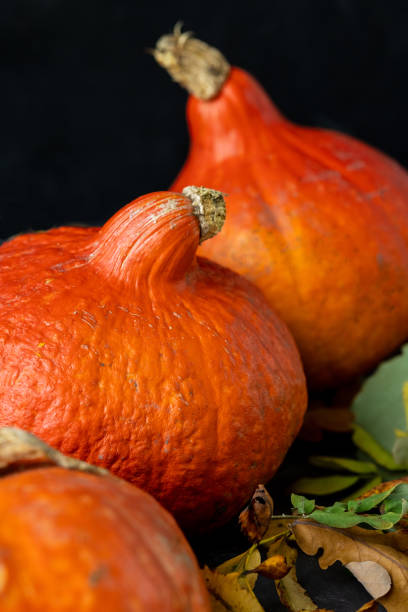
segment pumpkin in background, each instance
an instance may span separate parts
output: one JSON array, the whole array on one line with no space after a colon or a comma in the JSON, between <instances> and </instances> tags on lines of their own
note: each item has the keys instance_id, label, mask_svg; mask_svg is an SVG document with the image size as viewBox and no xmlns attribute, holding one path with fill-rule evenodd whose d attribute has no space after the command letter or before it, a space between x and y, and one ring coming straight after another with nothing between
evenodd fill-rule
<instances>
[{"instance_id":1,"label":"pumpkin in background","mask_svg":"<svg viewBox=\"0 0 408 612\"><path fill-rule=\"evenodd\" d=\"M198 244L221 229L226 206L220 193L190 186L183 194L160 192L141 197L123 208L101 228L64 227L44 232L17 236L0 247L0 424L17 426L32 432L65 454L102 466L153 494L187 530L206 529L227 521L247 501L256 483L271 478L299 430L306 405L305 379L297 349L285 325L275 315L258 289L237 274L205 259L195 258Z\"/></svg>"},{"instance_id":2,"label":"pumpkin in background","mask_svg":"<svg viewBox=\"0 0 408 612\"><path fill-rule=\"evenodd\" d=\"M120 479L55 467L43 467L36 465L35 469L0 477L0 609L4 612L73 612L146 612L210 612L208 596L192 551L173 518L148 494ZM19 463L15 455L22 447L29 457L43 450L22 432L9 431L5 428L0 431L2 463L4 469L4 445L13 447L13 462ZM55 457L55 452L44 451ZM78 468L91 470L92 466ZM37 462L44 464L45 457Z\"/></svg>"},{"instance_id":3,"label":"pumpkin in background","mask_svg":"<svg viewBox=\"0 0 408 612\"><path fill-rule=\"evenodd\" d=\"M244 275L260 287L270 302L292 331L300 351L308 380L316 388L335 386L367 371L390 353L408 337L408 175L398 164L374 149L350 137L326 130L296 126L283 117L254 78L239 68L231 68L219 52L176 28L173 34L161 37L154 53L159 63L192 94L188 100L187 115L191 141L189 157L171 188L179 191L187 184L204 184L227 193L227 219L223 233L201 247L200 253Z\"/></svg>"}]
</instances>

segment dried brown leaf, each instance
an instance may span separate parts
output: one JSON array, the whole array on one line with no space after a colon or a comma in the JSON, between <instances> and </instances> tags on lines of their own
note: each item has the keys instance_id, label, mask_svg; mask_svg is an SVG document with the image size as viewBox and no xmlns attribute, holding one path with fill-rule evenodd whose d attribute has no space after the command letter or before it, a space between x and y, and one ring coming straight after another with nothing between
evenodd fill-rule
<instances>
[{"instance_id":1,"label":"dried brown leaf","mask_svg":"<svg viewBox=\"0 0 408 612\"><path fill-rule=\"evenodd\" d=\"M268 549L268 555L275 556L280 555L284 558L286 566L289 568L287 575L280 579L275 580L275 584L277 592L282 604L286 606L291 612L298 612L311 610L316 611L318 608L306 593L302 586L298 583L295 566L298 554L298 549L294 543L295 539L291 536L273 542Z\"/></svg>"},{"instance_id":2,"label":"dried brown leaf","mask_svg":"<svg viewBox=\"0 0 408 612\"><path fill-rule=\"evenodd\" d=\"M253 569L252 571L256 573L271 579L275 580L279 580L286 576L290 570L291 566L287 564L284 556L280 554L272 556L268 558L262 563Z\"/></svg>"},{"instance_id":3,"label":"dried brown leaf","mask_svg":"<svg viewBox=\"0 0 408 612\"><path fill-rule=\"evenodd\" d=\"M356 611L357 612L378 612L378 602L375 600L371 600L367 602Z\"/></svg>"},{"instance_id":4,"label":"dried brown leaf","mask_svg":"<svg viewBox=\"0 0 408 612\"><path fill-rule=\"evenodd\" d=\"M268 546L267 551L267 558L272 557L276 555L280 555L284 557L286 565L290 567L295 566L297 559L298 553L298 549L293 535L282 537L282 538L273 542Z\"/></svg>"},{"instance_id":5,"label":"dried brown leaf","mask_svg":"<svg viewBox=\"0 0 408 612\"><path fill-rule=\"evenodd\" d=\"M391 587L391 579L389 574L383 566L373 561L355 561L348 563L345 566L364 587L367 591L374 599L378 599L388 593Z\"/></svg>"},{"instance_id":6,"label":"dried brown leaf","mask_svg":"<svg viewBox=\"0 0 408 612\"><path fill-rule=\"evenodd\" d=\"M388 545L397 550L403 553L408 556L408 529L404 528L396 531L390 532L386 534L387 541ZM404 520L401 520L399 524L404 523Z\"/></svg>"},{"instance_id":7,"label":"dried brown leaf","mask_svg":"<svg viewBox=\"0 0 408 612\"><path fill-rule=\"evenodd\" d=\"M399 549L394 547L398 539L398 532L383 533L375 530L368 530L357 527L346 529L338 529L306 519L296 519L292 525L293 533L299 546L306 554L313 555L317 553L319 549L324 549L319 559L320 568L325 569L339 560L345 565L354 561L373 561L385 568L390 575L393 585L389 592L377 600L385 606L388 612L400 612L404 609L408 584L408 557Z\"/></svg>"},{"instance_id":8,"label":"dried brown leaf","mask_svg":"<svg viewBox=\"0 0 408 612\"><path fill-rule=\"evenodd\" d=\"M282 579L275 582L277 593L282 603L291 612L319 612L317 607L300 584L297 579L295 568L292 568L288 574Z\"/></svg>"},{"instance_id":9,"label":"dried brown leaf","mask_svg":"<svg viewBox=\"0 0 408 612\"><path fill-rule=\"evenodd\" d=\"M261 556L259 551L256 547L254 550L247 551L233 558L228 560L216 568L217 573L226 574L236 572L241 573L247 570L252 570L261 564ZM238 580L246 581L250 588L253 589L257 579L257 573L252 574L247 574Z\"/></svg>"},{"instance_id":10,"label":"dried brown leaf","mask_svg":"<svg viewBox=\"0 0 408 612\"><path fill-rule=\"evenodd\" d=\"M83 461L64 455L41 440L32 434L19 428L11 427L2 427L0 430L0 469L3 473L10 469L22 469L40 465L56 465L68 469L73 469L97 474L114 478L107 470L89 464Z\"/></svg>"},{"instance_id":11,"label":"dried brown leaf","mask_svg":"<svg viewBox=\"0 0 408 612\"><path fill-rule=\"evenodd\" d=\"M289 516L286 518L272 518L265 534L263 537L263 541L268 541L268 539L273 539L277 538L281 535L282 537L290 534L290 526L293 521L294 516ZM268 542L266 545L269 546Z\"/></svg>"},{"instance_id":12,"label":"dried brown leaf","mask_svg":"<svg viewBox=\"0 0 408 612\"><path fill-rule=\"evenodd\" d=\"M257 487L247 507L243 510L239 516L239 523L242 531L248 538L252 542L256 542L262 539L265 535L268 529L273 513L273 500L262 484Z\"/></svg>"},{"instance_id":13,"label":"dried brown leaf","mask_svg":"<svg viewBox=\"0 0 408 612\"><path fill-rule=\"evenodd\" d=\"M221 574L216 571L211 571L207 566L202 571L207 588L210 594L212 608L213 612L264 612L263 608L252 591L244 587L239 579L241 573L235 572L226 574Z\"/></svg>"},{"instance_id":14,"label":"dried brown leaf","mask_svg":"<svg viewBox=\"0 0 408 612\"><path fill-rule=\"evenodd\" d=\"M404 476L397 479L379 483L379 484L360 495L357 499L362 499L370 496L387 490L391 488L397 484L406 483L408 482L408 476Z\"/></svg>"},{"instance_id":15,"label":"dried brown leaf","mask_svg":"<svg viewBox=\"0 0 408 612\"><path fill-rule=\"evenodd\" d=\"M242 571L246 569L253 569L258 566L261 562L261 556L257 548L252 551L247 551L237 556L227 560L216 568L216 571L223 574L227 574L233 572L238 572Z\"/></svg>"}]
</instances>

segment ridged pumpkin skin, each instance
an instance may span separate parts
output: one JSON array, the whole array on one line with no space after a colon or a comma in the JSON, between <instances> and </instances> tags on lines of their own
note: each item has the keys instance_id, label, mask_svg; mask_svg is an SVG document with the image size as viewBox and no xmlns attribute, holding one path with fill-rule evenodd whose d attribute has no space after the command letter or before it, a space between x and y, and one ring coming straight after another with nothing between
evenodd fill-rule
<instances>
[{"instance_id":1,"label":"ridged pumpkin skin","mask_svg":"<svg viewBox=\"0 0 408 612\"><path fill-rule=\"evenodd\" d=\"M285 325L277 318L258 289L243 278L217 264L195 257L201 231L188 196L160 191L140 198L120 210L102 229L65 227L45 232L18 236L0 247L0 426L11 425L28 430L64 453L104 467L153 494L187 530L206 529L229 519L246 502L256 484L272 477L300 427L306 405L305 380L297 349Z\"/></svg>"},{"instance_id":2,"label":"ridged pumpkin skin","mask_svg":"<svg viewBox=\"0 0 408 612\"><path fill-rule=\"evenodd\" d=\"M100 612L210 612L208 596L192 551L174 520L151 496L125 482L55 467L37 469L5 477L0 480L0 607L3 612Z\"/></svg>"},{"instance_id":3,"label":"ridged pumpkin skin","mask_svg":"<svg viewBox=\"0 0 408 612\"><path fill-rule=\"evenodd\" d=\"M365 372L389 354L408 337L408 175L398 164L376 150L349 137L327 130L295 126L282 117L258 83L248 73L233 67L219 95L211 100L201 100L191 95L186 108L192 146L187 161L171 188L178 191L188 184L204 184L227 193L227 219L223 232L200 248L200 253L246 276L260 288L292 332L301 354L308 380L316 388L334 386Z\"/></svg>"}]
</instances>

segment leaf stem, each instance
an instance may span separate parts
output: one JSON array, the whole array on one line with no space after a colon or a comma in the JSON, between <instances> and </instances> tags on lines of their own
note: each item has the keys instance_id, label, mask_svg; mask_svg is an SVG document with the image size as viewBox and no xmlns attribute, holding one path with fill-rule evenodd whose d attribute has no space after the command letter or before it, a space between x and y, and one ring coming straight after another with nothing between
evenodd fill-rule
<instances>
[{"instance_id":1,"label":"leaf stem","mask_svg":"<svg viewBox=\"0 0 408 612\"><path fill-rule=\"evenodd\" d=\"M254 543L248 550L245 557L244 566L244 572L247 571L248 567L249 560L253 552L257 549L258 545L258 543Z\"/></svg>"},{"instance_id":2,"label":"leaf stem","mask_svg":"<svg viewBox=\"0 0 408 612\"><path fill-rule=\"evenodd\" d=\"M263 545L267 544L272 543L285 536L290 534L290 530L288 529L284 531L283 531L268 538L266 538L258 542L258 545Z\"/></svg>"}]
</instances>

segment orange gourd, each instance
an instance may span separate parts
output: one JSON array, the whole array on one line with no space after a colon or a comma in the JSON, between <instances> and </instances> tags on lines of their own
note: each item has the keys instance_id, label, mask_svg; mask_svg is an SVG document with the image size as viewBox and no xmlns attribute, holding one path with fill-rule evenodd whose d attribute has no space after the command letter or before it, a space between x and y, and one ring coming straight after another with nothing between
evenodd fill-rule
<instances>
[{"instance_id":1,"label":"orange gourd","mask_svg":"<svg viewBox=\"0 0 408 612\"><path fill-rule=\"evenodd\" d=\"M55 467L37 467L0 478L0 609L4 612L138 612L210 612L208 596L194 556L186 540L174 520L150 495L119 479ZM11 442L18 451L19 446L27 447L27 441L19 437ZM10 445L3 428L0 432L2 444ZM29 453L37 453L37 447L30 442Z\"/></svg>"},{"instance_id":2,"label":"orange gourd","mask_svg":"<svg viewBox=\"0 0 408 612\"><path fill-rule=\"evenodd\" d=\"M333 386L367 371L408 338L408 175L398 164L374 149L352 138L328 130L296 126L283 117L254 78L239 68L231 68L219 52L176 28L174 34L159 39L154 55L159 63L192 94L188 100L187 114L191 143L188 159L172 186L177 191L187 184L204 184L227 193L227 221L223 233L201 247L200 252L244 275L260 287L278 313L288 325L298 345L310 384L317 388Z\"/></svg>"},{"instance_id":3,"label":"orange gourd","mask_svg":"<svg viewBox=\"0 0 408 612\"><path fill-rule=\"evenodd\" d=\"M220 229L226 212L222 195L203 188L189 187L184 194L160 192L140 197L121 210L101 228L66 227L16 237L0 247L0 425L18 426L33 433L65 453L104 467L153 494L187 530L205 529L226 521L245 503L258 481L265 481L274 474L299 429L306 406L305 380L297 349L285 325L273 313L259 290L241 277L219 265L195 256L198 244Z\"/></svg>"}]
</instances>

